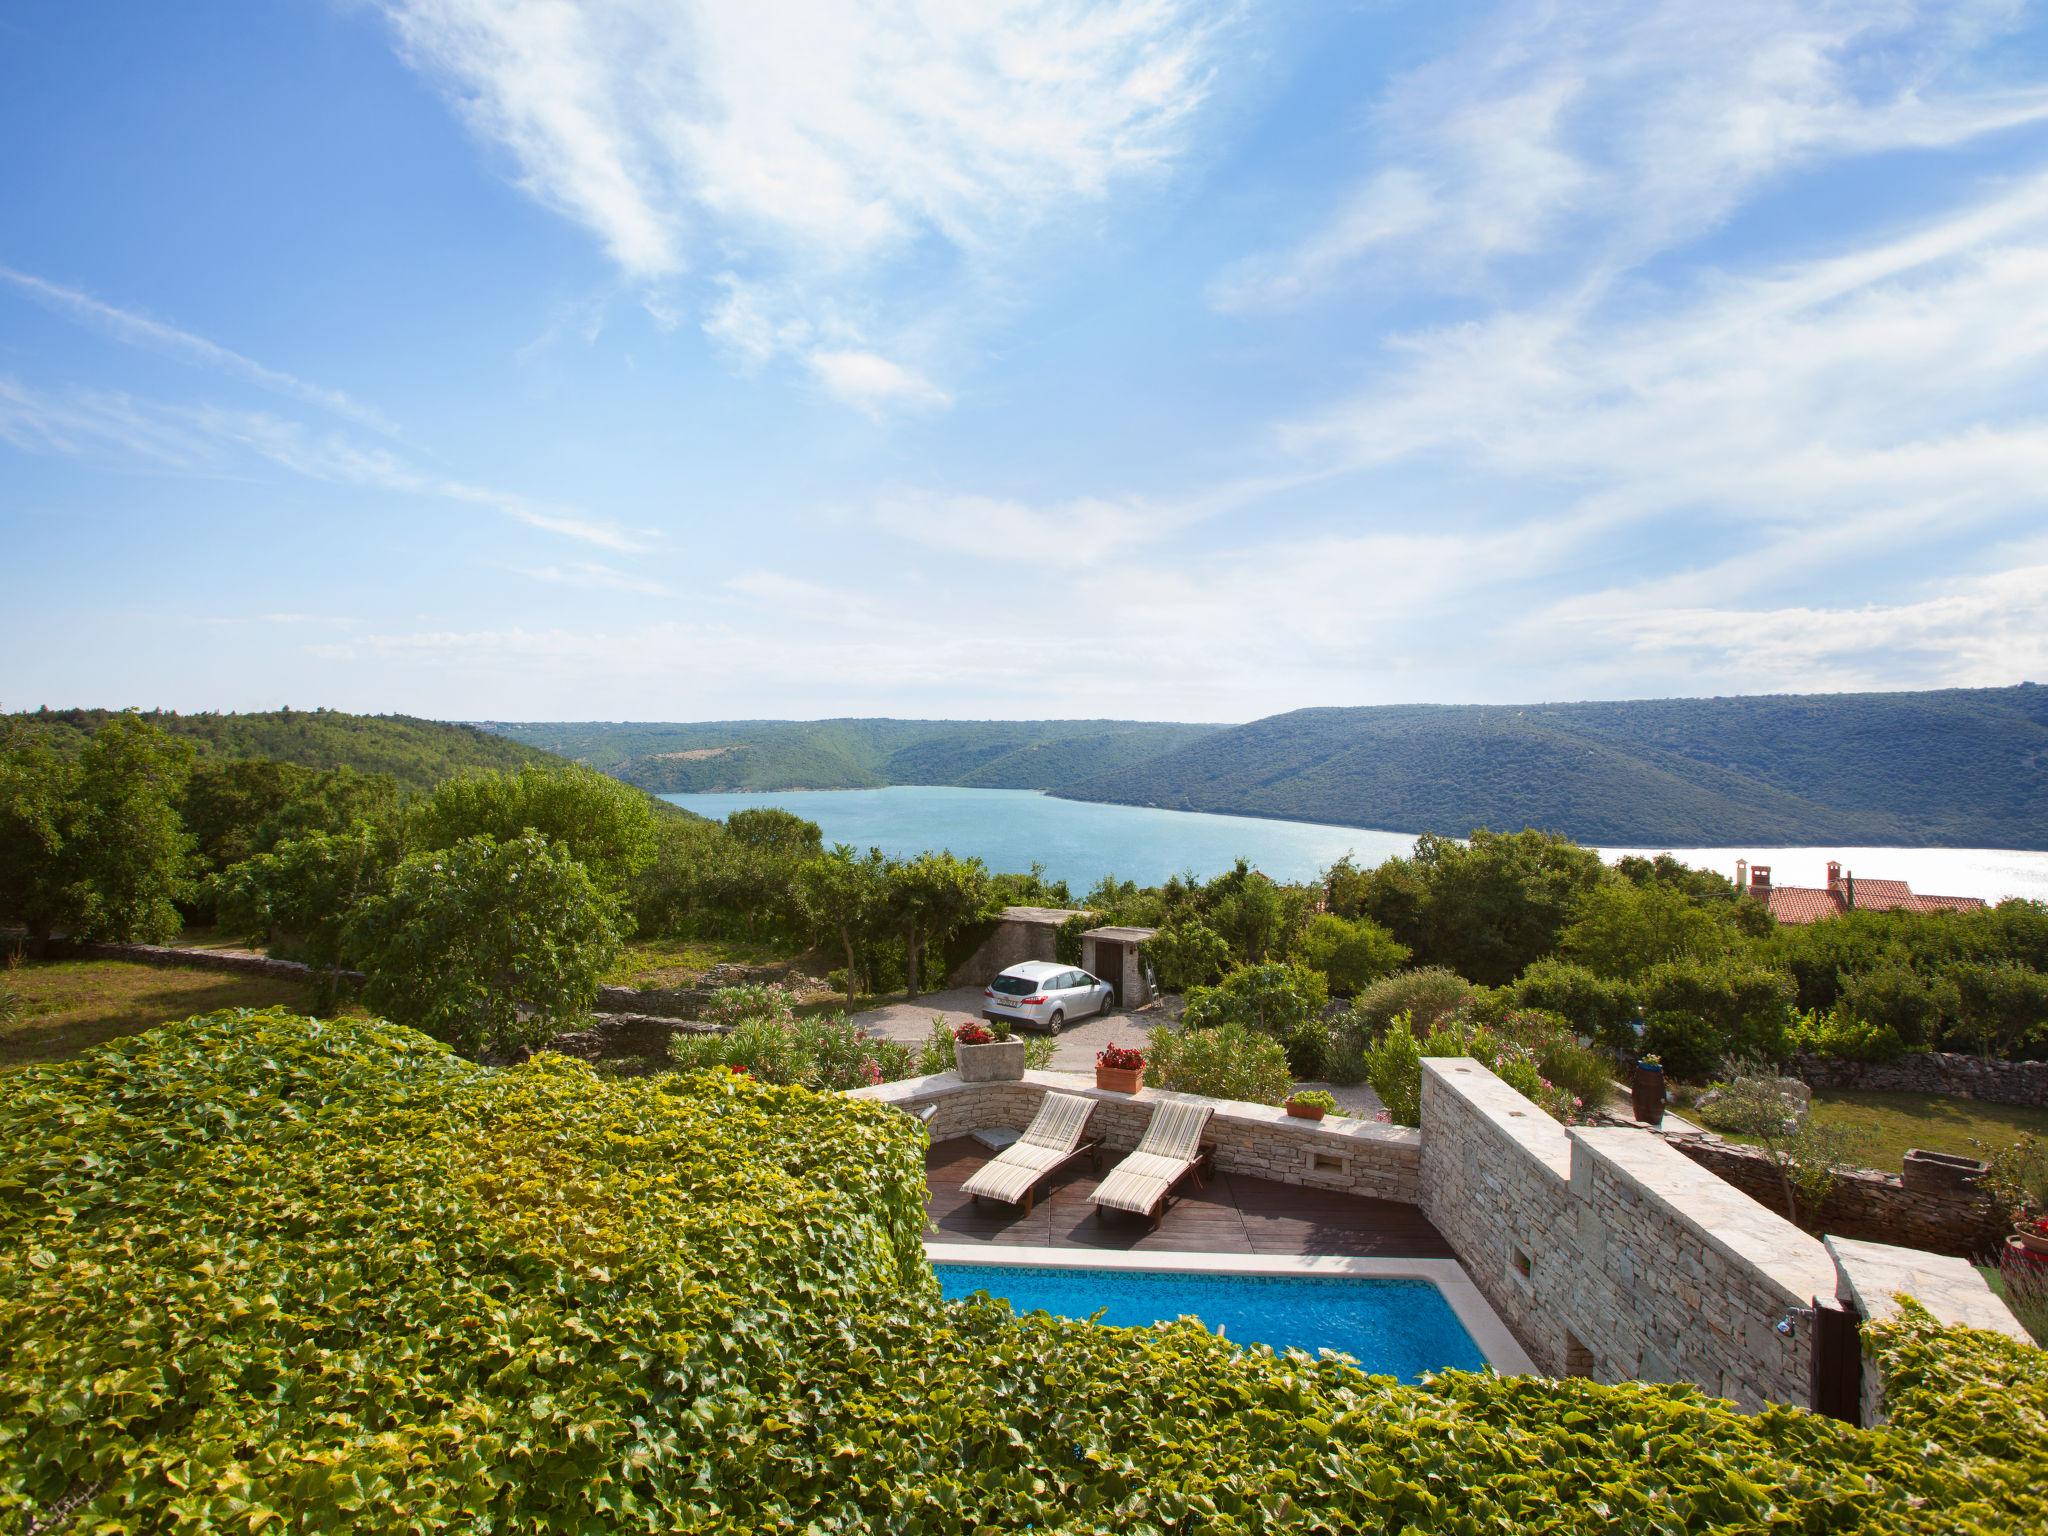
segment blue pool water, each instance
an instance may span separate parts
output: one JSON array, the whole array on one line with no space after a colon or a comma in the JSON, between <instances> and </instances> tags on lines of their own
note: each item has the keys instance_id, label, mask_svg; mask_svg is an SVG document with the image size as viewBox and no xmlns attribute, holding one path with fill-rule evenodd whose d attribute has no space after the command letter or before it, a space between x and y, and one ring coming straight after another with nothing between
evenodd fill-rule
<instances>
[{"instance_id":1,"label":"blue pool water","mask_svg":"<svg viewBox=\"0 0 2048 1536\"><path fill-rule=\"evenodd\" d=\"M1018 1314L1039 1310L1081 1320L1100 1310L1104 1324L1142 1327L1190 1314L1237 1343L1340 1351L1355 1356L1365 1370L1413 1381L1432 1369L1482 1369L1486 1360L1435 1285L1423 1280L1292 1276L1251 1276L1134 1270L937 1263L934 1267L947 1299L961 1299L983 1290L1008 1301Z\"/></svg>"}]
</instances>

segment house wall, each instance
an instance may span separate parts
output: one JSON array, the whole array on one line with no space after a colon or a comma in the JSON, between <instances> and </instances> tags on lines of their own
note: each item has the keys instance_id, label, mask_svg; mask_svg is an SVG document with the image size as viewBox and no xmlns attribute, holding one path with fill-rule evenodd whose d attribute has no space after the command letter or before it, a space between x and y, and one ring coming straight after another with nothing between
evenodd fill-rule
<instances>
[{"instance_id":1,"label":"house wall","mask_svg":"<svg viewBox=\"0 0 2048 1536\"><path fill-rule=\"evenodd\" d=\"M1036 919L1001 918L969 956L952 970L947 979L948 986L982 986L1008 967L1030 961L1055 962L1058 924Z\"/></svg>"}]
</instances>

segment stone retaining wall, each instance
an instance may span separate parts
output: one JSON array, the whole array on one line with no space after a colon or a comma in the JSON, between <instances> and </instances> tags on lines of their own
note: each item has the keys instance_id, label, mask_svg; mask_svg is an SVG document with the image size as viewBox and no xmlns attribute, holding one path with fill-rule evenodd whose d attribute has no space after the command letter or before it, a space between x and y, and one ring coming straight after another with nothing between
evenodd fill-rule
<instances>
[{"instance_id":1,"label":"stone retaining wall","mask_svg":"<svg viewBox=\"0 0 2048 1536\"><path fill-rule=\"evenodd\" d=\"M106 959L162 966L204 969L307 980L319 973L299 962L278 959L248 950L187 948L143 944L94 942L52 939L48 952L52 958ZM363 980L362 973L350 969L335 973L340 980L356 984Z\"/></svg>"},{"instance_id":2,"label":"stone retaining wall","mask_svg":"<svg viewBox=\"0 0 2048 1536\"><path fill-rule=\"evenodd\" d=\"M1856 1062L1804 1054L1794 1057L1790 1071L1814 1088L1936 1094L2025 1107L2048 1107L2048 1062L1986 1061L1970 1054L1922 1051L1891 1062Z\"/></svg>"},{"instance_id":3,"label":"stone retaining wall","mask_svg":"<svg viewBox=\"0 0 2048 1536\"><path fill-rule=\"evenodd\" d=\"M1804 1403L1809 1393L1811 1330L1776 1331L1786 1314L1836 1290L1835 1269L1819 1243L1651 1136L1631 1129L1586 1127L1568 1131L1476 1062L1450 1057L1424 1061L1422 1208L1459 1253L1469 1273L1542 1369L1612 1382L1630 1379L1690 1381L1753 1410L1771 1402Z\"/></svg>"},{"instance_id":4,"label":"stone retaining wall","mask_svg":"<svg viewBox=\"0 0 2048 1536\"><path fill-rule=\"evenodd\" d=\"M1818 1217L1806 1225L1843 1238L1898 1245L1965 1258L1998 1250L2010 1228L2006 1213L1991 1196L1978 1190L1938 1192L1907 1189L1899 1177L1870 1170L1851 1170L1841 1173ZM1760 1150L1699 1133L1665 1132L1664 1140L1688 1157L1773 1210L1784 1210L1783 1192L1771 1160Z\"/></svg>"},{"instance_id":5,"label":"stone retaining wall","mask_svg":"<svg viewBox=\"0 0 2048 1536\"><path fill-rule=\"evenodd\" d=\"M1419 1205L1420 1133L1412 1129L1336 1115L1311 1123L1273 1107L1235 1101L1203 1100L1215 1109L1205 1140L1214 1146L1219 1168L1293 1184ZM1063 1073L1027 1072L1022 1081L968 1084L950 1072L859 1089L849 1096L889 1103L913 1113L938 1106L929 1131L936 1141L988 1128L1024 1129L1047 1091L1073 1092L1097 1101L1090 1129L1117 1153L1135 1148L1157 1104L1192 1097L1146 1087L1133 1096L1096 1088L1085 1078Z\"/></svg>"}]
</instances>

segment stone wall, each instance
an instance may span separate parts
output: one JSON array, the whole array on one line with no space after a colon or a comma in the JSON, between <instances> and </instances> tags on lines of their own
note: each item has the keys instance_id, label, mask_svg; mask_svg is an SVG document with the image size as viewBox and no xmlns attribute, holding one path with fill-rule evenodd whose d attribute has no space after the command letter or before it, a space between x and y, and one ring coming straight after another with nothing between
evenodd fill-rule
<instances>
[{"instance_id":1,"label":"stone wall","mask_svg":"<svg viewBox=\"0 0 2048 1536\"><path fill-rule=\"evenodd\" d=\"M2010 1229L2006 1214L1991 1196L1979 1190L1940 1192L1906 1189L1899 1177L1870 1170L1842 1172L1817 1218L1805 1224L1842 1238L1901 1245L1934 1253L1968 1258L1997 1250ZM1773 1164L1762 1151L1704 1134L1666 1132L1663 1138L1677 1150L1771 1209L1783 1211L1784 1196Z\"/></svg>"},{"instance_id":2,"label":"stone wall","mask_svg":"<svg viewBox=\"0 0 2048 1536\"><path fill-rule=\"evenodd\" d=\"M305 980L315 975L311 968L299 962L277 959L252 951L229 949L209 949L124 943L91 942L53 939L48 947L51 958L107 959L162 966L203 969ZM364 980L360 972L346 970L336 973L341 980L355 984Z\"/></svg>"},{"instance_id":3,"label":"stone wall","mask_svg":"<svg viewBox=\"0 0 2048 1536\"><path fill-rule=\"evenodd\" d=\"M1287 1115L1283 1109L1237 1101L1203 1100L1215 1110L1204 1140L1214 1146L1219 1168L1287 1183L1420 1205L1421 1134L1413 1129L1334 1115L1316 1123ZM935 1141L991 1127L1021 1130L1029 1124L1046 1092L1055 1090L1088 1096L1099 1104L1089 1127L1113 1152L1127 1151L1137 1145L1155 1107L1163 1101L1186 1101L1190 1096L1146 1087L1133 1096L1096 1088L1086 1079L1068 1073L1030 1072L1019 1082L967 1084L951 1072L860 1089L849 1096L889 1103L913 1113L938 1106L929 1128Z\"/></svg>"},{"instance_id":4,"label":"stone wall","mask_svg":"<svg viewBox=\"0 0 2048 1536\"><path fill-rule=\"evenodd\" d=\"M1807 1400L1811 1342L1808 1329L1776 1330L1787 1314L1835 1291L1835 1269L1819 1243L1650 1135L1624 1128L1564 1128L1473 1060L1425 1059L1423 1093L1422 1208L1458 1252L1470 1275L1541 1368L1611 1382L1629 1379L1690 1381L1748 1407Z\"/></svg>"},{"instance_id":5,"label":"stone wall","mask_svg":"<svg viewBox=\"0 0 2048 1536\"><path fill-rule=\"evenodd\" d=\"M949 986L983 985L1006 968L1029 961L1055 962L1057 931L1066 918L1080 914L1056 909L1008 908L967 958L953 968L946 979Z\"/></svg>"},{"instance_id":6,"label":"stone wall","mask_svg":"<svg viewBox=\"0 0 2048 1536\"><path fill-rule=\"evenodd\" d=\"M1907 1055L1893 1062L1856 1062L1804 1054L1794 1057L1790 1071L1814 1088L1923 1093L1975 1099L1982 1102L2048 1108L2048 1062L1986 1061L1972 1055L1942 1052L1924 1052Z\"/></svg>"}]
</instances>

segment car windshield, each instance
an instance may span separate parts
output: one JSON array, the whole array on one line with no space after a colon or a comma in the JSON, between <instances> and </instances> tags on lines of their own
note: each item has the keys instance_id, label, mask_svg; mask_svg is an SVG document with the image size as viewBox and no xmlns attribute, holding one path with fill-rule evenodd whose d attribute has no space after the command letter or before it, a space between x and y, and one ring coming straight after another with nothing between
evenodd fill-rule
<instances>
[{"instance_id":1,"label":"car windshield","mask_svg":"<svg viewBox=\"0 0 2048 1536\"><path fill-rule=\"evenodd\" d=\"M1003 975L997 977L992 984L992 988L997 994L1022 997L1030 994L1037 989L1038 983L1032 979L1018 976Z\"/></svg>"}]
</instances>

